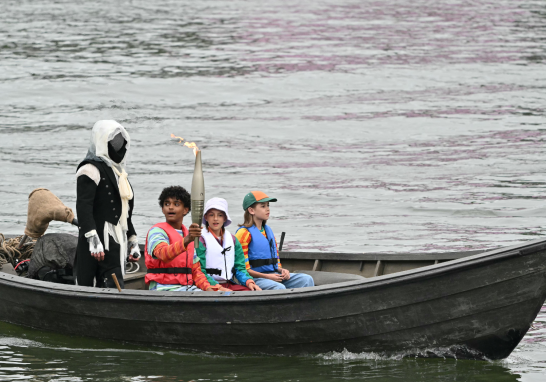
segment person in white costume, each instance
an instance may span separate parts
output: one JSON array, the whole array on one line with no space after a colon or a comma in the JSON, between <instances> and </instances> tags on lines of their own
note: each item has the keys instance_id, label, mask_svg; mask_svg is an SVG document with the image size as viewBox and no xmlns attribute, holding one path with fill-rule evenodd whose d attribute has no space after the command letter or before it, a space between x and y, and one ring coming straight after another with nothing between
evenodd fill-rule
<instances>
[{"instance_id":1,"label":"person in white costume","mask_svg":"<svg viewBox=\"0 0 546 382\"><path fill-rule=\"evenodd\" d=\"M78 286L116 287L110 275L115 274L122 286L126 260L129 254L129 261L137 261L140 255L137 237L131 218L134 204L133 190L129 182L126 170L127 154L130 147L130 136L122 125L112 120L102 120L95 123L92 130L90 147L84 160L79 164L76 175L77 179L77 197L76 208L80 228L76 260L77 278Z\"/></svg>"},{"instance_id":2,"label":"person in white costume","mask_svg":"<svg viewBox=\"0 0 546 382\"><path fill-rule=\"evenodd\" d=\"M211 198L205 205L203 220L205 227L202 231L197 252L201 265L201 269L206 276L208 281L211 285L215 285L219 284L223 287L235 291L257 291L261 290L256 284L246 269L246 262L243 250L241 245L235 236L224 228L232 223L228 213L228 205L226 200L221 198Z\"/></svg>"}]
</instances>

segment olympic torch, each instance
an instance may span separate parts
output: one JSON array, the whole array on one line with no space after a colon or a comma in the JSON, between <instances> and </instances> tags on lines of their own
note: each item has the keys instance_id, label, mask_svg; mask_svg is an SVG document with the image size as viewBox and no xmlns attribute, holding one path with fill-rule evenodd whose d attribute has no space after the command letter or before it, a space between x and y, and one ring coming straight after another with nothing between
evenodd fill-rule
<instances>
[{"instance_id":1,"label":"olympic torch","mask_svg":"<svg viewBox=\"0 0 546 382\"><path fill-rule=\"evenodd\" d=\"M191 191L191 205L192 223L195 223L201 226L203 217L204 209L205 191L203 174L202 169L201 152L198 148L195 142L183 142L184 138L171 134L171 139L176 139L181 144L193 150L195 157L195 163ZM195 250L198 248L199 238L195 238L194 245Z\"/></svg>"},{"instance_id":2,"label":"olympic torch","mask_svg":"<svg viewBox=\"0 0 546 382\"><path fill-rule=\"evenodd\" d=\"M201 227L203 216L204 210L205 192L204 179L202 169L201 150L197 150L195 153L195 164L192 182L191 191L191 207L192 223L196 223ZM199 238L196 238L194 242L195 251L198 248Z\"/></svg>"}]
</instances>

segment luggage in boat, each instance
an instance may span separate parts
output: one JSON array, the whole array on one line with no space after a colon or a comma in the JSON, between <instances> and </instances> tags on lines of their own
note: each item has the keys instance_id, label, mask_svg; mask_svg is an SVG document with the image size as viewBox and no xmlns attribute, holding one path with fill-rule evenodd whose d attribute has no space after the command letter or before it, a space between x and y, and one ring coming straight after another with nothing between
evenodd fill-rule
<instances>
[{"instance_id":1,"label":"luggage in boat","mask_svg":"<svg viewBox=\"0 0 546 382\"><path fill-rule=\"evenodd\" d=\"M78 241L78 237L69 234L59 233L57 234L47 234L38 239L35 245L29 265L28 274L28 278L38 279L44 281L66 284L75 284L75 275L73 271L75 267L76 250Z\"/></svg>"}]
</instances>

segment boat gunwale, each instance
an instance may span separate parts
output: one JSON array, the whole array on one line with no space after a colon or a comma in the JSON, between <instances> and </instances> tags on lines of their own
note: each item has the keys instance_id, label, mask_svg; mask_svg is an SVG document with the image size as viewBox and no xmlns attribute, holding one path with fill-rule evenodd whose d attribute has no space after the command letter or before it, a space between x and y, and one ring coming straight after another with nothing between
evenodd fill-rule
<instances>
[{"instance_id":1,"label":"boat gunwale","mask_svg":"<svg viewBox=\"0 0 546 382\"><path fill-rule=\"evenodd\" d=\"M532 253L546 249L546 239L538 239L526 243L484 252L478 254L427 266L380 276L313 287L256 292L189 292L182 295L178 292L165 292L125 289L121 293L114 289L104 289L71 285L57 284L25 278L0 272L0 284L5 284L9 286L32 290L43 293L64 296L68 295L73 297L102 298L106 300L122 300L130 302L169 302L180 301L208 303L251 303L264 300L268 301L305 298L316 298L326 295L351 293L403 283L426 279L457 271L469 267L516 256L528 255ZM522 250L529 253L522 254Z\"/></svg>"},{"instance_id":2,"label":"boat gunwale","mask_svg":"<svg viewBox=\"0 0 546 382\"><path fill-rule=\"evenodd\" d=\"M454 260L488 252L495 249L489 250L481 250L457 252L433 253L360 253L341 253L319 252L289 252L281 251L279 254L281 259L296 260L311 260L334 261L406 261L410 262L429 261L447 261Z\"/></svg>"}]
</instances>

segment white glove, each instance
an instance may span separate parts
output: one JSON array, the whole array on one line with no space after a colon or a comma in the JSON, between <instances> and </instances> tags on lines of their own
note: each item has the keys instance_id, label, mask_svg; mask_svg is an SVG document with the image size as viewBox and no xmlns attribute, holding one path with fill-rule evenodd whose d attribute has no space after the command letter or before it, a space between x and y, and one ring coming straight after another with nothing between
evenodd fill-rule
<instances>
[{"instance_id":1,"label":"white glove","mask_svg":"<svg viewBox=\"0 0 546 382\"><path fill-rule=\"evenodd\" d=\"M129 253L129 257L138 260L141 256L139 247L138 243L138 239L134 234L128 241Z\"/></svg>"},{"instance_id":2,"label":"white glove","mask_svg":"<svg viewBox=\"0 0 546 382\"><path fill-rule=\"evenodd\" d=\"M96 232L89 236L88 237L86 233L87 240L89 244L89 250L94 257L95 257L102 253L104 257L104 248Z\"/></svg>"}]
</instances>

